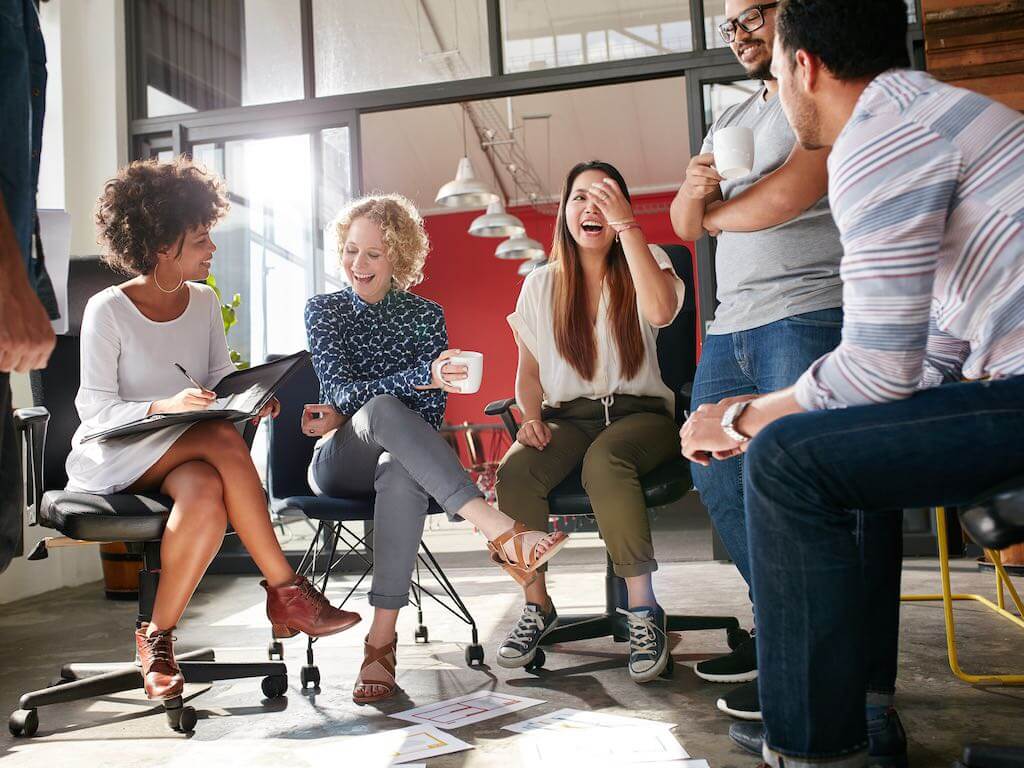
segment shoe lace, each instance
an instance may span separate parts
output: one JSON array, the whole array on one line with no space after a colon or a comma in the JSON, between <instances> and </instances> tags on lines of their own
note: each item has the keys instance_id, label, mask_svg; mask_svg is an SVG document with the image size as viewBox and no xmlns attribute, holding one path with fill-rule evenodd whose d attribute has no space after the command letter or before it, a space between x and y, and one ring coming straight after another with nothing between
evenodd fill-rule
<instances>
[{"instance_id":1,"label":"shoe lace","mask_svg":"<svg viewBox=\"0 0 1024 768\"><path fill-rule=\"evenodd\" d=\"M166 632L157 632L145 638L151 661L150 667L152 668L158 662L165 665L174 670L177 670L177 665L174 660L173 651L173 642L178 639L168 631Z\"/></svg>"},{"instance_id":2,"label":"shoe lace","mask_svg":"<svg viewBox=\"0 0 1024 768\"><path fill-rule=\"evenodd\" d=\"M630 634L631 653L638 653L657 654L658 635L667 636L649 617L639 616L632 612L621 608L616 608L618 613L623 614L626 618Z\"/></svg>"},{"instance_id":3,"label":"shoe lace","mask_svg":"<svg viewBox=\"0 0 1024 768\"><path fill-rule=\"evenodd\" d=\"M300 590L303 596L312 603L316 614L319 615L325 607L329 605L329 602L324 594L316 589L308 579L303 578L299 584Z\"/></svg>"},{"instance_id":4,"label":"shoe lace","mask_svg":"<svg viewBox=\"0 0 1024 768\"><path fill-rule=\"evenodd\" d=\"M527 647L532 643L534 638L544 629L544 618L539 612L524 610L516 624L509 633L506 642L510 644L514 644Z\"/></svg>"}]
</instances>

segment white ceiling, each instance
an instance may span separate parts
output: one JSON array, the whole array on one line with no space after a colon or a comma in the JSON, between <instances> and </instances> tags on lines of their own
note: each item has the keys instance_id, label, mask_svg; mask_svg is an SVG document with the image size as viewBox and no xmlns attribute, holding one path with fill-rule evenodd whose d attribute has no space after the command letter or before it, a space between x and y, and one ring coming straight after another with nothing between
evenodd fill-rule
<instances>
[{"instance_id":1,"label":"white ceiling","mask_svg":"<svg viewBox=\"0 0 1024 768\"><path fill-rule=\"evenodd\" d=\"M536 173L552 196L557 196L564 174L577 162L594 159L606 160L619 168L633 192L667 190L680 185L690 155L683 77L627 84L546 93L512 98L514 123L525 127L515 132ZM361 125L364 183L366 190L399 192L411 198L424 214L439 212L433 199L439 187L452 179L463 151L462 110L458 104L364 115ZM478 176L493 185L491 168L470 127L467 131L471 157ZM522 121L522 117L550 113L550 184L548 180L548 120ZM507 114L506 100L491 102L500 115ZM513 190L510 174L502 173L506 189Z\"/></svg>"}]
</instances>

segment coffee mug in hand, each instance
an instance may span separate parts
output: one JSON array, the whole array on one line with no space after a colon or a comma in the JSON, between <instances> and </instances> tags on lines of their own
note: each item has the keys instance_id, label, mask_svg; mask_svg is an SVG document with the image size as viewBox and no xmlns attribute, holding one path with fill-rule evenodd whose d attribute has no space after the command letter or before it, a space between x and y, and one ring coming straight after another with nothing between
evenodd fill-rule
<instances>
[{"instance_id":1,"label":"coffee mug in hand","mask_svg":"<svg viewBox=\"0 0 1024 768\"><path fill-rule=\"evenodd\" d=\"M733 126L720 129L714 132L714 161L717 172L725 179L735 179L749 174L753 168L754 160L754 140L752 128L739 126Z\"/></svg>"},{"instance_id":2,"label":"coffee mug in hand","mask_svg":"<svg viewBox=\"0 0 1024 768\"><path fill-rule=\"evenodd\" d=\"M467 378L451 382L451 386L459 390L460 394L469 394L476 393L481 386L483 370L483 353L468 351L464 351L449 358L445 362L454 366L465 366Z\"/></svg>"}]
</instances>

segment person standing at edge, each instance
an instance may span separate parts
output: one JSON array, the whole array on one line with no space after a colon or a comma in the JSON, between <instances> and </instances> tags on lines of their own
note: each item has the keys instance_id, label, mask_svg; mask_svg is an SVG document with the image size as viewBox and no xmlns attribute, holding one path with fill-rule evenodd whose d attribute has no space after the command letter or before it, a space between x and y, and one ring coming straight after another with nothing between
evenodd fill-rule
<instances>
[{"instance_id":1,"label":"person standing at edge","mask_svg":"<svg viewBox=\"0 0 1024 768\"><path fill-rule=\"evenodd\" d=\"M9 374L44 368L56 343L50 319L58 317L57 305L41 259L41 248L33 254L33 240L38 246L36 211L36 201L45 100L46 76L45 49L36 8L32 0L0 0L0 131L0 573L4 572L20 546L22 531L22 468L20 452L13 425Z\"/></svg>"},{"instance_id":2,"label":"person standing at edge","mask_svg":"<svg viewBox=\"0 0 1024 768\"><path fill-rule=\"evenodd\" d=\"M840 343L842 318L839 264L843 250L827 198L827 149L807 149L798 145L778 99L778 84L771 72L777 3L750 4L750 0L725 0L726 18L718 30L750 77L764 84L745 101L725 111L708 133L701 153L690 161L686 179L670 210L675 230L681 238L695 240L707 233L717 237L716 270L719 305L704 344L693 387L691 409L727 398L747 398L789 387L813 361ZM749 586L750 570L743 502L743 460L738 456L691 467L694 483L731 558ZM755 636L729 654L697 663L696 675L715 683L744 683L717 700L719 709L741 720L760 720ZM716 134L730 126L746 126L754 132L755 164L750 175L724 181L713 166ZM899 546L900 514L883 516L861 515L858 528L864 550ZM895 669L873 663L873 687L891 694L895 685ZM869 566L865 573L873 590L893 582L892 575ZM898 591L879 594L878 611L898 611ZM895 636L877 637L878 659L898 642ZM896 557L868 558L868 562L901 563L900 551Z\"/></svg>"}]
</instances>

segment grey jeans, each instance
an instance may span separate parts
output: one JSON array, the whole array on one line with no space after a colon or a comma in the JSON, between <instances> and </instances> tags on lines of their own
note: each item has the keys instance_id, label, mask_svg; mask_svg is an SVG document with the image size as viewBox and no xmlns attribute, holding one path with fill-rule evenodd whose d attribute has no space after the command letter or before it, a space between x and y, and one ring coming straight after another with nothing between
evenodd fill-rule
<instances>
[{"instance_id":1,"label":"grey jeans","mask_svg":"<svg viewBox=\"0 0 1024 768\"><path fill-rule=\"evenodd\" d=\"M309 471L311 484L321 495L344 498L363 498L374 494L374 570L369 602L374 607L397 609L408 603L412 572L431 498L454 520L460 519L457 513L468 502L483 495L466 473L455 454L436 430L417 413L392 395L381 395L373 398L353 415L330 439L315 449Z\"/></svg>"}]
</instances>

